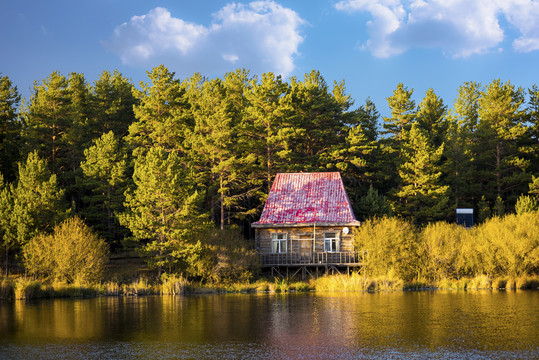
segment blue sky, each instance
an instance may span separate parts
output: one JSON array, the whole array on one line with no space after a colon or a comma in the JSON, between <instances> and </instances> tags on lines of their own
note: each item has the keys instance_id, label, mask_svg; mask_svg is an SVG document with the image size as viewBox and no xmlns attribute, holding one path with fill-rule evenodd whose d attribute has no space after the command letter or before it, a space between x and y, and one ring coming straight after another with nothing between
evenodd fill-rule
<instances>
[{"instance_id":1,"label":"blue sky","mask_svg":"<svg viewBox=\"0 0 539 360\"><path fill-rule=\"evenodd\" d=\"M299 77L313 69L319 70L329 84L344 79L349 93L359 106L370 96L384 116L390 115L386 99L400 82L414 90L414 99L418 104L428 88L433 88L450 108L458 88L465 81L475 81L487 84L497 78L527 88L539 82L539 0L349 0L225 2L212 0L190 1L95 0L91 1L58 0L44 1L17 0L3 2L0 13L1 40L0 73L9 76L24 96L28 97L34 80L40 81L56 70L67 76L71 72L82 72L91 84L103 70L118 70L136 84L147 80L146 71L163 63L182 80L197 71L209 77L221 77L228 71L243 67L255 74L269 72Z\"/></svg>"}]
</instances>

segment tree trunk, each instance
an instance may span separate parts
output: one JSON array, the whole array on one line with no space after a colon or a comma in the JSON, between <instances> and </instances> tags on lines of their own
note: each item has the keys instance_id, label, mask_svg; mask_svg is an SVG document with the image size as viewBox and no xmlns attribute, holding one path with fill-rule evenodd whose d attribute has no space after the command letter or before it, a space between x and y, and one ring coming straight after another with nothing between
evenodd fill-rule
<instances>
[{"instance_id":1,"label":"tree trunk","mask_svg":"<svg viewBox=\"0 0 539 360\"><path fill-rule=\"evenodd\" d=\"M10 246L6 245L6 251L5 249L6 254L5 267L5 279L7 280L9 276L9 247Z\"/></svg>"},{"instance_id":2,"label":"tree trunk","mask_svg":"<svg viewBox=\"0 0 539 360\"><path fill-rule=\"evenodd\" d=\"M501 168L500 170L501 162L501 144L499 140L496 145L496 171L495 175L496 175L497 195L499 197L501 197Z\"/></svg>"},{"instance_id":3,"label":"tree trunk","mask_svg":"<svg viewBox=\"0 0 539 360\"><path fill-rule=\"evenodd\" d=\"M221 211L220 218L220 229L223 230L224 228L224 222L225 218L224 213L224 200L223 183L222 174L220 177L220 213Z\"/></svg>"}]
</instances>

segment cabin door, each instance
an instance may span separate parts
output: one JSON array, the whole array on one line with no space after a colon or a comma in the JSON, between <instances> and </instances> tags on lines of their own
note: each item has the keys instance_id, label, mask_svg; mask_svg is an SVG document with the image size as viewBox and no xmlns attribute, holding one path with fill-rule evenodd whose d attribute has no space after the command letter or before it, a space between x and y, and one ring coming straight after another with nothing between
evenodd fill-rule
<instances>
[{"instance_id":1,"label":"cabin door","mask_svg":"<svg viewBox=\"0 0 539 360\"><path fill-rule=\"evenodd\" d=\"M312 251L312 239L302 239L300 243L300 252L303 253L309 253L309 255Z\"/></svg>"},{"instance_id":2,"label":"cabin door","mask_svg":"<svg viewBox=\"0 0 539 360\"><path fill-rule=\"evenodd\" d=\"M302 236L301 235L300 246L300 252L302 260L302 262L309 263L311 263L312 251L312 235L310 234L306 234Z\"/></svg>"}]
</instances>

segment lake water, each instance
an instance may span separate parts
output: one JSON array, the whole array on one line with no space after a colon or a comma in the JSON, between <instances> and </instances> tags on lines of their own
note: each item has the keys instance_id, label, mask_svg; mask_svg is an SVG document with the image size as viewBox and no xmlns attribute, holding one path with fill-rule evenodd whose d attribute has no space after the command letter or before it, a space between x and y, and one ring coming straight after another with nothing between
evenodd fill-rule
<instances>
[{"instance_id":1,"label":"lake water","mask_svg":"<svg viewBox=\"0 0 539 360\"><path fill-rule=\"evenodd\" d=\"M381 359L393 358L478 359L539 358L539 291L457 291L451 292L436 291L432 292L396 292L337 294L237 294L192 296L106 297L86 299L63 299L30 301L0 302L0 359L67 358L129 359L134 358L163 359L167 358L190 359Z\"/></svg>"}]
</instances>

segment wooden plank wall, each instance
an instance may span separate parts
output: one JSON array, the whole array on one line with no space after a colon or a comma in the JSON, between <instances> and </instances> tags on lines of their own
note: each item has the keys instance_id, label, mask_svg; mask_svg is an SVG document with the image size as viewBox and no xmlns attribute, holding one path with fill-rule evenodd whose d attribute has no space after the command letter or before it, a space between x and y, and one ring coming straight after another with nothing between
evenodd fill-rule
<instances>
[{"instance_id":1,"label":"wooden plank wall","mask_svg":"<svg viewBox=\"0 0 539 360\"><path fill-rule=\"evenodd\" d=\"M287 233L287 246L288 252L298 252L297 243L292 244L293 239L312 239L313 227L293 227L271 228L255 228L256 244L260 253L264 254L272 252L271 244L272 234L275 233ZM340 240L340 252L350 252L354 251L352 230L349 226L350 232L346 235L341 231L345 226L334 226L330 227L316 226L316 235L314 252L324 252L324 232L336 232Z\"/></svg>"}]
</instances>

